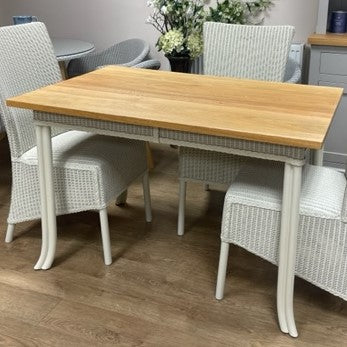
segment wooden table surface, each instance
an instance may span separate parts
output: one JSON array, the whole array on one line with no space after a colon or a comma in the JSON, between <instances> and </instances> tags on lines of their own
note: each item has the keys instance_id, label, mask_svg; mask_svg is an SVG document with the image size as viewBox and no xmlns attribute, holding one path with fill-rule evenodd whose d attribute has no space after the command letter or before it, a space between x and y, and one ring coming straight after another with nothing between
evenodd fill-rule
<instances>
[{"instance_id":1,"label":"wooden table surface","mask_svg":"<svg viewBox=\"0 0 347 347\"><path fill-rule=\"evenodd\" d=\"M345 34L340 34L328 33L326 34L312 34L308 39L308 43L312 45L330 46L345 47L347 46L347 33Z\"/></svg>"},{"instance_id":2,"label":"wooden table surface","mask_svg":"<svg viewBox=\"0 0 347 347\"><path fill-rule=\"evenodd\" d=\"M197 75L147 70L113 66L102 69L19 96L7 100L7 105L11 106L67 115L184 131L285 145L315 149L321 148L342 93L342 89L338 88L299 85Z\"/></svg>"}]
</instances>

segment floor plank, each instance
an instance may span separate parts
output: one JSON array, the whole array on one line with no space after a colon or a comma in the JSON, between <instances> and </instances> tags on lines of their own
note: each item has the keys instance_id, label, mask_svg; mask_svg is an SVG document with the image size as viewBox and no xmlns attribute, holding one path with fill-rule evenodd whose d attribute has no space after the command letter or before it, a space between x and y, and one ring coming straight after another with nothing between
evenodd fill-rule
<instances>
[{"instance_id":1,"label":"floor plank","mask_svg":"<svg viewBox=\"0 0 347 347\"><path fill-rule=\"evenodd\" d=\"M265 261L237 247L231 247L225 299L219 302L214 299L214 290L219 251L220 219L224 193L220 191L205 192L201 185L189 183L187 195L187 232L183 238L176 235L177 210L177 153L175 149L157 145L152 148L157 166L151 173L151 184L154 218L152 223L145 223L140 182L136 182L129 191L128 205L122 209L113 205L109 207L113 264L107 268L103 263L98 214L92 211L58 218L58 244L56 261L52 270L35 272L33 267L40 251L40 223L36 221L16 225L15 239L10 245L0 241L0 345L11 346L87 346L91 345L162 346L347 346L347 306L345 302L300 279L296 279L295 298L295 314L300 335L298 339L292 339L280 333L277 326L275 304L277 268ZM0 141L0 238L4 238L8 211L11 181L9 156L6 141Z\"/></svg>"}]
</instances>

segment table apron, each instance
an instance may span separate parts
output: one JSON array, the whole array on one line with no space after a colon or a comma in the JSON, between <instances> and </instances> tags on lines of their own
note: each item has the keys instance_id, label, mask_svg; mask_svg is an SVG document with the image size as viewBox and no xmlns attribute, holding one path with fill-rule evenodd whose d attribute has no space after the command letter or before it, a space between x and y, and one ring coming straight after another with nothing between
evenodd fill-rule
<instances>
[{"instance_id":1,"label":"table apron","mask_svg":"<svg viewBox=\"0 0 347 347\"><path fill-rule=\"evenodd\" d=\"M221 144L211 143L211 138L224 139L223 137L214 137L210 135L205 135L199 134L198 139L194 139L194 134L181 131L175 131L153 127L114 122L103 122L92 119L75 117L34 111L34 125L48 126L54 128L53 134L58 133L57 128L64 130L75 130L84 131L96 134L145 141L156 143L161 143L212 151L268 160L278 161L290 164L294 166L303 166L306 161L306 149L292 148L299 150L299 158L262 151L264 145L269 147L269 144L259 143L259 151L249 150L249 144L253 141L225 138L229 142L234 140L237 144L237 148ZM168 133L177 135L177 139L167 136ZM244 144L247 149L238 148ZM290 148L290 147L277 145L277 147ZM48 114L51 120L46 120ZM88 125L81 125L85 123Z\"/></svg>"}]
</instances>

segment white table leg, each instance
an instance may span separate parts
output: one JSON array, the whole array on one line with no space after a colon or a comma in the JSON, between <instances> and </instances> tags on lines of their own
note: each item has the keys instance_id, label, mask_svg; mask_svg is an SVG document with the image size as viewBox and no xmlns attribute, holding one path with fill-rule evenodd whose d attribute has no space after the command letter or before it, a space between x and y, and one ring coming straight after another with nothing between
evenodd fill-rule
<instances>
[{"instance_id":1,"label":"white table leg","mask_svg":"<svg viewBox=\"0 0 347 347\"><path fill-rule=\"evenodd\" d=\"M301 185L302 166L293 166L293 165L286 163L285 166L283 189L280 244L278 277L277 296L277 307L279 323L281 331L285 333L289 333L293 338L298 336L295 324L293 305L294 280L295 272L296 250L297 232L299 220L299 208Z\"/></svg>"},{"instance_id":2,"label":"white table leg","mask_svg":"<svg viewBox=\"0 0 347 347\"><path fill-rule=\"evenodd\" d=\"M289 164L285 164L284 174L283 191L282 203L281 222L280 242L279 253L278 279L277 286L277 311L280 328L282 332L287 333L289 332L286 317L285 310L286 312L285 305L286 281L287 257L287 246L289 242L288 238L289 234L288 225L289 227L290 218L291 198L292 168Z\"/></svg>"},{"instance_id":3,"label":"white table leg","mask_svg":"<svg viewBox=\"0 0 347 347\"><path fill-rule=\"evenodd\" d=\"M293 172L291 212L290 221L289 237L288 252L287 269L286 288L286 296L285 300L286 304L286 317L289 334L293 337L297 337L298 334L295 323L293 305L294 284L295 274L296 255L297 241L297 233L299 225L299 214L300 198L302 175L302 167L298 166L294 166L292 169Z\"/></svg>"},{"instance_id":4,"label":"white table leg","mask_svg":"<svg viewBox=\"0 0 347 347\"><path fill-rule=\"evenodd\" d=\"M39 258L34 268L35 270L41 269L44 262L46 258L48 249L48 237L47 214L47 205L46 198L45 179L43 154L42 133L42 126L35 126L36 133L37 147L38 163L39 183L40 187L41 209L41 220L42 238L41 253Z\"/></svg>"},{"instance_id":5,"label":"white table leg","mask_svg":"<svg viewBox=\"0 0 347 347\"><path fill-rule=\"evenodd\" d=\"M49 269L53 263L55 254L57 238L56 214L55 205L55 199L53 177L52 147L51 136L51 128L48 126L43 126L41 132L42 130L42 144L43 166L45 183L46 203L47 214L48 236L48 246L47 255L41 269Z\"/></svg>"}]
</instances>

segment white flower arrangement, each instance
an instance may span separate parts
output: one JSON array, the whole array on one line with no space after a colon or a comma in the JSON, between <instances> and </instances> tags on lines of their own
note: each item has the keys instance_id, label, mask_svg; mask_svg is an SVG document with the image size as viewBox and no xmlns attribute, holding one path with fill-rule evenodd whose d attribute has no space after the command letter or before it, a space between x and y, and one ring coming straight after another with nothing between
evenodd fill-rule
<instances>
[{"instance_id":1,"label":"white flower arrangement","mask_svg":"<svg viewBox=\"0 0 347 347\"><path fill-rule=\"evenodd\" d=\"M154 26L161 34L156 44L159 50L163 52L167 57L188 57L193 60L200 56L203 50L202 28L205 21L209 21L239 24L259 24L261 20L256 23L253 21L256 19L272 5L272 0L229 0L217 1L216 6L205 10L204 6L210 0L148 0L147 5L154 10L146 22Z\"/></svg>"},{"instance_id":2,"label":"white flower arrangement","mask_svg":"<svg viewBox=\"0 0 347 347\"><path fill-rule=\"evenodd\" d=\"M157 43L157 48L167 56L177 57L182 56L189 56L192 60L198 57L202 52L203 47L202 40L202 28L206 18L206 12L204 9L204 0L148 0L147 5L153 9L152 15L147 19L147 23L153 25L161 34Z\"/></svg>"}]
</instances>

